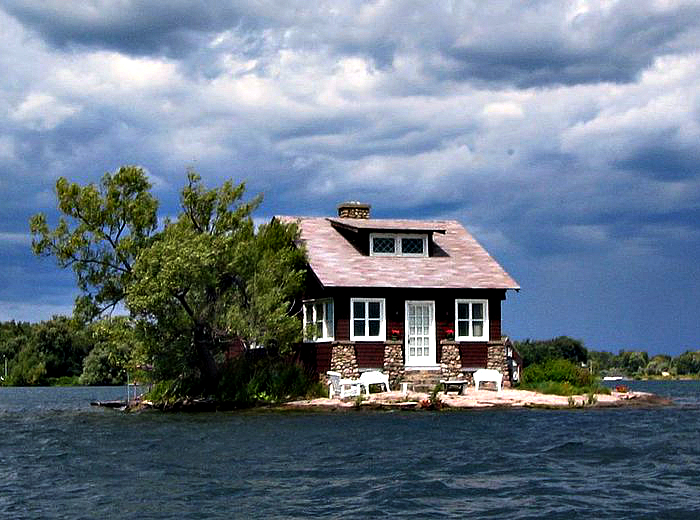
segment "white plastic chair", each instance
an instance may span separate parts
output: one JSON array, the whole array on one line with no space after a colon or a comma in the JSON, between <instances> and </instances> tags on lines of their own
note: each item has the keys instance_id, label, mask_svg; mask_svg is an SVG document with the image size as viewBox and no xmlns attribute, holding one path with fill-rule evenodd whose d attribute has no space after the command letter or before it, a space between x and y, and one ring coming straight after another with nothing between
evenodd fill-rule
<instances>
[{"instance_id":1,"label":"white plastic chair","mask_svg":"<svg viewBox=\"0 0 700 520\"><path fill-rule=\"evenodd\" d=\"M356 396L361 395L360 380L344 379L342 378L340 373L335 371L327 371L329 390L329 397L332 398L337 394L341 398Z\"/></svg>"},{"instance_id":2,"label":"white plastic chair","mask_svg":"<svg viewBox=\"0 0 700 520\"><path fill-rule=\"evenodd\" d=\"M497 386L497 391L501 392L502 380L502 374L498 370L492 369L479 369L474 372L473 377L475 385L475 389L479 390L480 383L489 381L490 382L494 382Z\"/></svg>"},{"instance_id":3,"label":"white plastic chair","mask_svg":"<svg viewBox=\"0 0 700 520\"><path fill-rule=\"evenodd\" d=\"M378 371L369 371L361 373L359 381L361 385L365 387L366 393L369 397L370 391L370 385L375 384L383 385L386 392L390 392L388 375L382 373Z\"/></svg>"}]
</instances>

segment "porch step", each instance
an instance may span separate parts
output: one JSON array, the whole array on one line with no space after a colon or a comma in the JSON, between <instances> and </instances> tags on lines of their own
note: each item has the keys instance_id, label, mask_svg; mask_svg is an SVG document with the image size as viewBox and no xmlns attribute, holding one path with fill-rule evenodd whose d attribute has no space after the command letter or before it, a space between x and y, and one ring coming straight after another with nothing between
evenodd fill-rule
<instances>
[{"instance_id":1,"label":"porch step","mask_svg":"<svg viewBox=\"0 0 700 520\"><path fill-rule=\"evenodd\" d=\"M405 382L411 383L413 391L419 392L430 393L435 386L439 384L442 377L440 371L405 371L402 381Z\"/></svg>"}]
</instances>

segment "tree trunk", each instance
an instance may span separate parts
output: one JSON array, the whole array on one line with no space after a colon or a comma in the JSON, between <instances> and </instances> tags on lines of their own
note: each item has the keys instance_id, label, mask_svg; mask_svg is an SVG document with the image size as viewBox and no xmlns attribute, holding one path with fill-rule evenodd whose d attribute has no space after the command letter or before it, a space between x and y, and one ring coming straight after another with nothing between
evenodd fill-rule
<instances>
[{"instance_id":1,"label":"tree trunk","mask_svg":"<svg viewBox=\"0 0 700 520\"><path fill-rule=\"evenodd\" d=\"M215 391L219 378L219 370L212 353L213 341L213 334L211 328L204 324L196 324L194 331L194 345L198 356L201 373L201 378L205 393L209 394Z\"/></svg>"}]
</instances>

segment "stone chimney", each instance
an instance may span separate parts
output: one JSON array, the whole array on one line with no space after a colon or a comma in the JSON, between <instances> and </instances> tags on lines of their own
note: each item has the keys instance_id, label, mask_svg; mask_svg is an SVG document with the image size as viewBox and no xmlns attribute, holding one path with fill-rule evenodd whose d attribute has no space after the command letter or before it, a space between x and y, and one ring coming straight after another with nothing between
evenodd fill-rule
<instances>
[{"instance_id":1,"label":"stone chimney","mask_svg":"<svg viewBox=\"0 0 700 520\"><path fill-rule=\"evenodd\" d=\"M338 216L342 218L369 219L371 206L368 204L362 203L358 201L348 201L338 205Z\"/></svg>"}]
</instances>

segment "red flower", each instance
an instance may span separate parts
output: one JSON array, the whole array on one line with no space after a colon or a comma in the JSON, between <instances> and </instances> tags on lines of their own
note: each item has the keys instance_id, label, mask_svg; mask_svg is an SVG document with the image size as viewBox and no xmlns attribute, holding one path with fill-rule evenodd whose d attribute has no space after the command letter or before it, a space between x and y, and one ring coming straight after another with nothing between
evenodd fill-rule
<instances>
[{"instance_id":1,"label":"red flower","mask_svg":"<svg viewBox=\"0 0 700 520\"><path fill-rule=\"evenodd\" d=\"M396 336L400 335L400 330L398 329L391 329L391 334L394 335L398 335Z\"/></svg>"},{"instance_id":2,"label":"red flower","mask_svg":"<svg viewBox=\"0 0 700 520\"><path fill-rule=\"evenodd\" d=\"M454 329L450 328L449 328L445 330L446 334L451 335L455 334L454 333Z\"/></svg>"}]
</instances>

